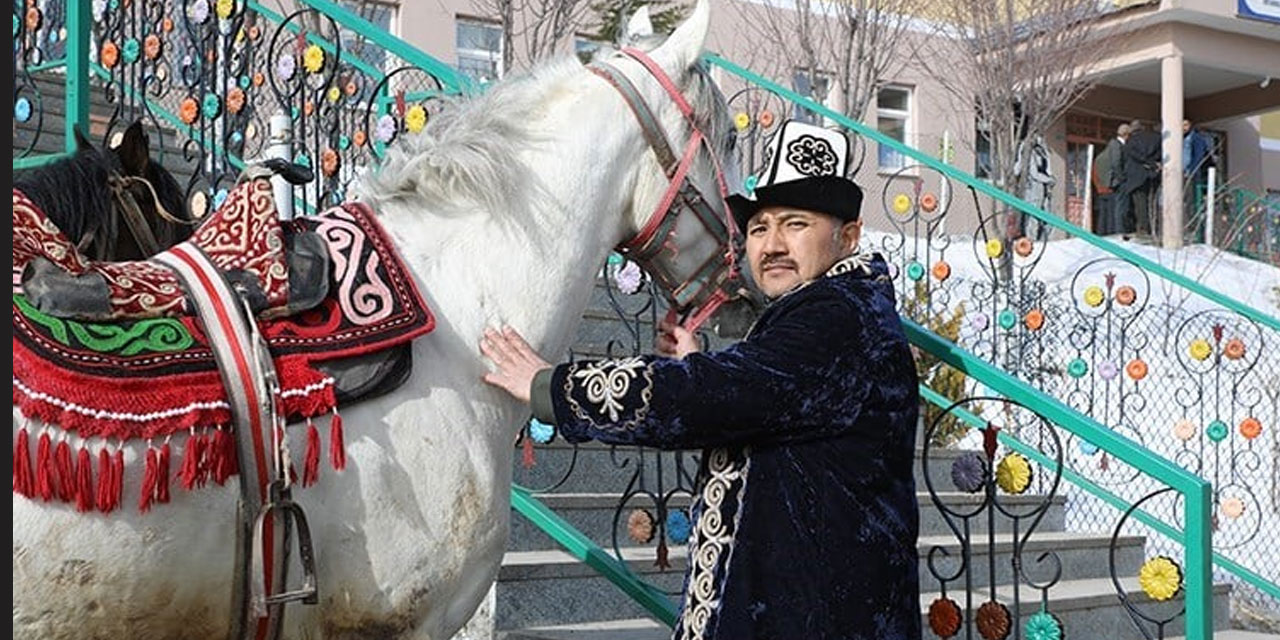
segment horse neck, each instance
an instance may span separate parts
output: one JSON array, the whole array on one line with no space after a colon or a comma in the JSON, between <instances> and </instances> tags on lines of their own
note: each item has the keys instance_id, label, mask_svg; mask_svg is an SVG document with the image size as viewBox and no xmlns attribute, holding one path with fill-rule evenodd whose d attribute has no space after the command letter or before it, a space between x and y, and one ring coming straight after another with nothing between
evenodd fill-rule
<instances>
[{"instance_id":1,"label":"horse neck","mask_svg":"<svg viewBox=\"0 0 1280 640\"><path fill-rule=\"evenodd\" d=\"M616 162L619 157L636 157L643 145L637 133L632 140L592 138L584 134L568 134L580 139L558 140L523 155L521 164L529 168L528 193L520 193L511 210L451 216L431 213L429 205L418 209L412 203L394 202L381 206L388 227L406 250L410 264L435 305L442 327L446 326L459 338L461 348L479 360L478 342L485 328L509 325L521 332L535 349L551 360L563 357L589 299L597 271L621 234L621 212L630 189L630 163Z\"/></svg>"}]
</instances>

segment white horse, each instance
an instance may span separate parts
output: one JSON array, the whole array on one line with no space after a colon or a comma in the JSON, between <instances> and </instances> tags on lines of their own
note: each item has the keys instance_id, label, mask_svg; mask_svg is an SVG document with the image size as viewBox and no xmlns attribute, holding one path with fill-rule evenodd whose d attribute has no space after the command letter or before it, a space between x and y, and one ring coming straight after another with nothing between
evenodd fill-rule
<instances>
[{"instance_id":1,"label":"white horse","mask_svg":"<svg viewBox=\"0 0 1280 640\"><path fill-rule=\"evenodd\" d=\"M643 226L668 185L631 112L615 88L571 58L537 68L435 118L424 135L406 140L362 186L361 197L375 205L438 319L436 331L415 342L413 376L395 393L343 409L349 459L345 472L324 474L317 485L294 493L309 515L318 563L319 606L287 606L284 635L289 638L449 638L468 620L496 577L507 539L513 442L528 410L482 382L486 368L477 347L484 328L506 324L517 327L542 354L564 354L588 301L594 277L610 250ZM228 486L175 492L173 501L143 516L128 508L108 516L76 513L69 505L13 498L13 634L15 638L224 638L237 612L232 608L235 486ZM701 0L689 19L651 55L688 99L718 152L728 153L733 134L724 100L705 74L696 70L709 22L708 0ZM692 131L666 93L640 64L619 54L608 60L634 82L657 114L677 151ZM689 175L705 193L714 194L714 164L703 156ZM126 448L127 468L138 469L141 445ZM124 495L137 496L141 474L129 474ZM22 417L14 410L15 437Z\"/></svg>"}]
</instances>

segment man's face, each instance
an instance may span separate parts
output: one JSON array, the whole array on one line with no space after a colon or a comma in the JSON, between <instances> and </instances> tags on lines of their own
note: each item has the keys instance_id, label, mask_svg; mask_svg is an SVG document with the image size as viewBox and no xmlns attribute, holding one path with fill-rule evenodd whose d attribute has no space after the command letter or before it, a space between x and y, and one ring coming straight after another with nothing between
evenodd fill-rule
<instances>
[{"instance_id":1,"label":"man's face","mask_svg":"<svg viewBox=\"0 0 1280 640\"><path fill-rule=\"evenodd\" d=\"M1191 122L1185 119L1182 123L1182 129L1184 133L1190 132L1191 127Z\"/></svg>"},{"instance_id":2,"label":"man's face","mask_svg":"<svg viewBox=\"0 0 1280 640\"><path fill-rule=\"evenodd\" d=\"M752 275L757 285L768 298L776 298L802 283L815 279L824 273L839 259L849 254L858 241L861 221L845 223L829 215L806 210L781 207L766 207L757 212L747 224L745 248Z\"/></svg>"}]
</instances>

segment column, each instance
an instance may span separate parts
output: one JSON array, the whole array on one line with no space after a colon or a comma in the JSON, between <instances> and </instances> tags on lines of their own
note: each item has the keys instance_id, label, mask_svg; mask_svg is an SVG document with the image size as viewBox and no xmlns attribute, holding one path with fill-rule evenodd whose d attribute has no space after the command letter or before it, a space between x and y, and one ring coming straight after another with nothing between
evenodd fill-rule
<instances>
[{"instance_id":1,"label":"column","mask_svg":"<svg viewBox=\"0 0 1280 640\"><path fill-rule=\"evenodd\" d=\"M1162 245L1167 248L1181 247L1184 229L1182 134L1183 106L1183 58L1180 53L1161 59L1161 111L1162 153L1161 200L1162 216L1161 235Z\"/></svg>"}]
</instances>

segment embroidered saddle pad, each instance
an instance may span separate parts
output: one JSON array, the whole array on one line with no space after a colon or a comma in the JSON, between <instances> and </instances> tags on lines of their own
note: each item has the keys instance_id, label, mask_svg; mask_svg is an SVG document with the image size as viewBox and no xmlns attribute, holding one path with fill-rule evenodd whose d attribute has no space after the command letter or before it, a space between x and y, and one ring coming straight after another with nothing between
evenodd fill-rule
<instances>
[{"instance_id":1,"label":"embroidered saddle pad","mask_svg":"<svg viewBox=\"0 0 1280 640\"><path fill-rule=\"evenodd\" d=\"M231 416L213 354L196 318L186 313L181 302L166 307L174 316L96 323L57 318L37 310L16 288L13 297L13 402L27 416L87 438L131 439L164 437L182 430L229 424ZM340 395L330 372L345 362L398 348L434 329L434 319L373 212L362 204L349 203L318 214L282 224L282 242L291 234L311 232L325 241L333 267L326 297L317 307L293 316L263 320L259 324L274 356L280 382L284 409L290 419L310 418L333 410ZM398 361L381 367L403 377L405 348L398 351ZM19 240L15 236L15 265ZM365 379L364 387L378 386Z\"/></svg>"}]
</instances>

